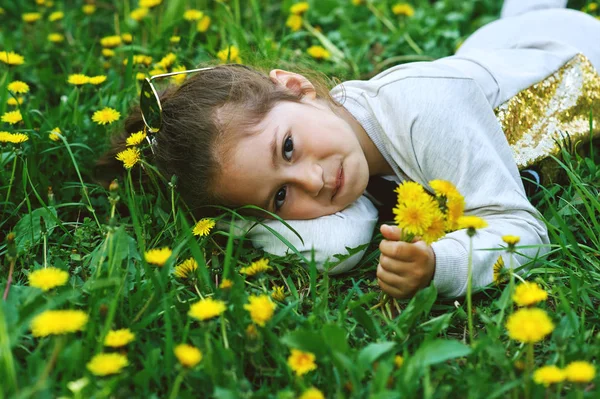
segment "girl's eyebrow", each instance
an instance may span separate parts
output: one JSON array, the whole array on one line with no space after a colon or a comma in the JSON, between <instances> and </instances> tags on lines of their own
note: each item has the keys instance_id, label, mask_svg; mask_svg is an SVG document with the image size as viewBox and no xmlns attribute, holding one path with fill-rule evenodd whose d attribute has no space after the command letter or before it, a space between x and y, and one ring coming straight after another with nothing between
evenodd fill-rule
<instances>
[{"instance_id":1,"label":"girl's eyebrow","mask_svg":"<svg viewBox=\"0 0 600 399\"><path fill-rule=\"evenodd\" d=\"M279 130L279 124L275 129L270 145L272 157L271 158L272 167L276 170L278 169L278 164L277 162L278 154L277 147L278 149L277 142L277 138L278 138L277 134Z\"/></svg>"}]
</instances>

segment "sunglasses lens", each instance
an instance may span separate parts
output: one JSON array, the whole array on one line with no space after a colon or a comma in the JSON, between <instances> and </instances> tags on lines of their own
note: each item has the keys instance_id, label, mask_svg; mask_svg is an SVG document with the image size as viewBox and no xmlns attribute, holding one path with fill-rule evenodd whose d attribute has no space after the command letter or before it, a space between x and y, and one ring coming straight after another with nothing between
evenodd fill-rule
<instances>
[{"instance_id":1,"label":"sunglasses lens","mask_svg":"<svg viewBox=\"0 0 600 399\"><path fill-rule=\"evenodd\" d=\"M160 129L162 122L162 117L159 99L149 81L145 80L142 85L140 100L140 106L143 118L146 124L151 131L156 132Z\"/></svg>"}]
</instances>

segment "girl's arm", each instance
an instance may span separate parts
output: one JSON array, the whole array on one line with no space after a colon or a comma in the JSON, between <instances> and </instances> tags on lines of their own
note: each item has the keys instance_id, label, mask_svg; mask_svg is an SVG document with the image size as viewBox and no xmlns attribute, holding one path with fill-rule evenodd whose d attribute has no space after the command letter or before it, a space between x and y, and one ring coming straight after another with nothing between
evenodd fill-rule
<instances>
[{"instance_id":1,"label":"girl's arm","mask_svg":"<svg viewBox=\"0 0 600 399\"><path fill-rule=\"evenodd\" d=\"M337 213L309 220L285 220L302 237L303 242L292 231L279 221L266 219L263 223L280 234L293 245L305 257L310 261L313 250L318 269L322 271L326 261L331 264L336 262L335 254L348 255L348 248L355 248L370 242L373 234L378 215L376 208L365 196L361 196L357 201L345 209ZM256 248L262 248L265 252L280 256L293 252L288 246L264 226L257 225L248 232L247 236ZM347 271L355 267L365 253L366 247L328 270L329 274L335 274ZM245 232L253 223L247 222L238 224Z\"/></svg>"},{"instance_id":2,"label":"girl's arm","mask_svg":"<svg viewBox=\"0 0 600 399\"><path fill-rule=\"evenodd\" d=\"M518 250L525 256L515 256L515 268L548 251L547 229L538 212L527 199L513 156L503 132L483 92L472 79L423 79L416 84L409 101L401 102L407 108L401 114L409 119L400 122L410 124L410 146L400 140L392 140L392 145L396 146L396 155L411 149L413 153L399 161L412 166L411 177L423 184L434 179L444 179L454 183L466 200L465 215L476 215L485 219L490 227L478 231L473 240L473 287L482 287L491 283L494 275L493 266L501 255L507 268L510 259L505 251L484 251L480 249L499 248L503 245L502 235L516 235L521 237L520 245L536 247ZM449 234L432 245L436 260L435 271L433 281L441 295L453 297L464 295L466 291L470 240L464 229Z\"/></svg>"}]
</instances>

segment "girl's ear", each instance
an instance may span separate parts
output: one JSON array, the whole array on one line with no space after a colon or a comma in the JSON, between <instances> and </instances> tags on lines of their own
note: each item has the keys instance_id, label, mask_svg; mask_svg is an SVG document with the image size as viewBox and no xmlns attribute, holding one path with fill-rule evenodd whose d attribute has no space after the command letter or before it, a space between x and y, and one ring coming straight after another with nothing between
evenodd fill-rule
<instances>
[{"instance_id":1,"label":"girl's ear","mask_svg":"<svg viewBox=\"0 0 600 399\"><path fill-rule=\"evenodd\" d=\"M272 82L276 85L289 90L300 97L304 97L305 96L311 99L316 99L316 91L314 86L307 78L302 75L295 73L279 69L274 69L270 71L269 76Z\"/></svg>"}]
</instances>

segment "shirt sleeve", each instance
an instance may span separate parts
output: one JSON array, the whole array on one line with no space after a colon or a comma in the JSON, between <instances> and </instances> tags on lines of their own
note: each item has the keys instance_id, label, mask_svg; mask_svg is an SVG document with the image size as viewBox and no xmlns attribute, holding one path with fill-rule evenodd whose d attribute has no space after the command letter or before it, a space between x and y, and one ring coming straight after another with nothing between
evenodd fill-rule
<instances>
[{"instance_id":1,"label":"shirt sleeve","mask_svg":"<svg viewBox=\"0 0 600 399\"><path fill-rule=\"evenodd\" d=\"M334 214L308 220L285 220L302 238L302 242L295 233L282 223L276 220L264 220L264 224L278 233L288 241L304 256L309 260L313 255L318 269L323 271L325 263L335 264L336 259L333 255L349 255L348 248L356 248L371 241L378 216L377 208L365 196L361 196L358 200L343 210ZM247 236L252 242L253 246L273 255L282 256L292 252L290 248L263 225L258 225L248 231ZM364 248L351 256L343 260L328 270L329 274L337 274L350 270L356 266L368 248ZM248 230L249 224L238 226Z\"/></svg>"},{"instance_id":2,"label":"shirt sleeve","mask_svg":"<svg viewBox=\"0 0 600 399\"><path fill-rule=\"evenodd\" d=\"M443 179L452 182L465 198L465 214L478 216L486 220L489 226L478 231L473 238L473 287L483 287L493 282L493 266L501 254L505 256L505 266L509 264L506 251L482 251L482 249L501 248L503 235L516 235L520 237L519 245L535 247L518 250L525 256L516 256L513 264L515 268L548 251L548 241L547 229L538 212L527 199L512 153L502 130L483 92L472 79L423 79L413 86L418 89L403 94L415 94L409 101L402 101L409 109L400 114L409 116L408 120L399 123L408 123L410 133L409 148L395 148L395 152L412 152L411 158L416 170L409 173L413 179L425 185L433 179ZM436 267L433 282L441 296L456 297L466 294L468 259L470 240L464 229L449 234L431 245L436 255Z\"/></svg>"}]
</instances>

